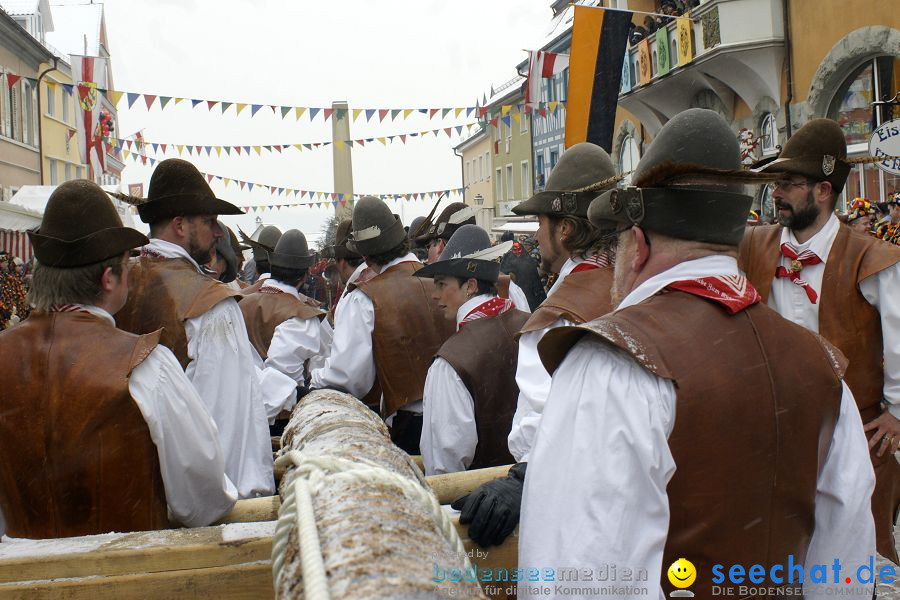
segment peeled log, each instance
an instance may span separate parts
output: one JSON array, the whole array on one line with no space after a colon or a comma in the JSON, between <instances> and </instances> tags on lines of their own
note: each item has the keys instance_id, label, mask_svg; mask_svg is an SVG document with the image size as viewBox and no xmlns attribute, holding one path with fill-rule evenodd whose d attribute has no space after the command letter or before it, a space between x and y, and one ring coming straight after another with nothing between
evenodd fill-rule
<instances>
[{"instance_id":1,"label":"peeled log","mask_svg":"<svg viewBox=\"0 0 900 600\"><path fill-rule=\"evenodd\" d=\"M445 573L472 568L457 541L445 534L435 517L434 506L418 496L434 498L423 477L408 455L391 443L386 427L378 416L352 396L328 389L307 394L296 406L282 439L281 455L299 456L302 473L312 464L335 464L323 473L314 469L308 478L315 526L329 597L342 599L484 597L477 582L435 581L436 568ZM296 520L288 520L284 507L289 505L289 490L297 478L291 466L280 484L282 523L289 523L284 550L273 547L273 564L283 561L280 572L276 569L274 584L277 598L304 598L304 575ZM407 492L392 477L400 477L415 493ZM312 570L308 575L311 597L316 579ZM349 470L344 461L352 461L361 471Z\"/></svg>"}]
</instances>

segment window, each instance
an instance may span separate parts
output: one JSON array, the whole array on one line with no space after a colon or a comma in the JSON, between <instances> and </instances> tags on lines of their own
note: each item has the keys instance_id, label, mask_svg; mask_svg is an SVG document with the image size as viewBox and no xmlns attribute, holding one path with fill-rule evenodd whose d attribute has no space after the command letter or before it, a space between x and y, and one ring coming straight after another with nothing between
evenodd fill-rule
<instances>
[{"instance_id":1,"label":"window","mask_svg":"<svg viewBox=\"0 0 900 600\"><path fill-rule=\"evenodd\" d=\"M507 164L506 167L507 190L506 200L511 200L515 199L514 189L513 168L511 164Z\"/></svg>"},{"instance_id":2,"label":"window","mask_svg":"<svg viewBox=\"0 0 900 600\"><path fill-rule=\"evenodd\" d=\"M524 199L530 196L529 190L531 186L529 185L531 177L530 176L529 165L528 161L522 161L521 166L522 198Z\"/></svg>"},{"instance_id":3,"label":"window","mask_svg":"<svg viewBox=\"0 0 900 600\"><path fill-rule=\"evenodd\" d=\"M69 114L70 104L73 100L73 94L70 94L64 91L61 95L62 105L62 119L65 123L70 124L70 118Z\"/></svg>"},{"instance_id":4,"label":"window","mask_svg":"<svg viewBox=\"0 0 900 600\"><path fill-rule=\"evenodd\" d=\"M551 150L550 155L550 171L552 171L554 167L555 167L559 157L559 151L557 150Z\"/></svg>"},{"instance_id":5,"label":"window","mask_svg":"<svg viewBox=\"0 0 900 600\"><path fill-rule=\"evenodd\" d=\"M46 113L48 116L55 117L56 115L56 100L55 85L49 82L46 85Z\"/></svg>"},{"instance_id":6,"label":"window","mask_svg":"<svg viewBox=\"0 0 900 600\"><path fill-rule=\"evenodd\" d=\"M465 178L465 182L466 184L471 183L472 179L471 174L472 176L471 169L471 163L470 161L466 161Z\"/></svg>"},{"instance_id":7,"label":"window","mask_svg":"<svg viewBox=\"0 0 900 600\"><path fill-rule=\"evenodd\" d=\"M50 185L58 185L59 181L58 182L57 161L54 159L48 159L48 167L49 181Z\"/></svg>"},{"instance_id":8,"label":"window","mask_svg":"<svg viewBox=\"0 0 900 600\"><path fill-rule=\"evenodd\" d=\"M70 181L72 178L72 166L70 163L66 162L65 164L64 162L64 181Z\"/></svg>"},{"instance_id":9,"label":"window","mask_svg":"<svg viewBox=\"0 0 900 600\"><path fill-rule=\"evenodd\" d=\"M22 141L27 144L37 147L36 138L36 131L37 127L36 122L35 104L33 90L29 82L23 80L21 88L23 99L24 110L23 117L23 126Z\"/></svg>"},{"instance_id":10,"label":"window","mask_svg":"<svg viewBox=\"0 0 900 600\"><path fill-rule=\"evenodd\" d=\"M619 161L621 171L625 177L624 182L631 183L631 172L635 169L640 158L639 147L633 136L627 135L623 140L620 148Z\"/></svg>"},{"instance_id":11,"label":"window","mask_svg":"<svg viewBox=\"0 0 900 600\"><path fill-rule=\"evenodd\" d=\"M501 201L504 199L503 192L502 182L501 169L497 167L495 175L495 194L497 201Z\"/></svg>"},{"instance_id":12,"label":"window","mask_svg":"<svg viewBox=\"0 0 900 600\"><path fill-rule=\"evenodd\" d=\"M524 134L528 132L528 121L529 115L523 111L520 111L520 133Z\"/></svg>"},{"instance_id":13,"label":"window","mask_svg":"<svg viewBox=\"0 0 900 600\"><path fill-rule=\"evenodd\" d=\"M545 184L544 165L544 156L542 152L536 156L536 180L535 184L536 188L543 189Z\"/></svg>"},{"instance_id":14,"label":"window","mask_svg":"<svg viewBox=\"0 0 900 600\"><path fill-rule=\"evenodd\" d=\"M761 120L759 137L760 147L763 156L767 156L776 153L777 137L777 130L774 116L770 113L766 113Z\"/></svg>"},{"instance_id":15,"label":"window","mask_svg":"<svg viewBox=\"0 0 900 600\"><path fill-rule=\"evenodd\" d=\"M491 165L489 152L486 152L484 156L484 172L486 180L490 180Z\"/></svg>"},{"instance_id":16,"label":"window","mask_svg":"<svg viewBox=\"0 0 900 600\"><path fill-rule=\"evenodd\" d=\"M677 35L673 34L672 33L671 46L669 54L670 60L670 68L673 68L679 64L679 58L677 42Z\"/></svg>"},{"instance_id":17,"label":"window","mask_svg":"<svg viewBox=\"0 0 900 600\"><path fill-rule=\"evenodd\" d=\"M476 165L475 169L476 173L475 172L475 177L477 181L484 181L483 175L484 171L483 172L484 157L479 155Z\"/></svg>"}]
</instances>

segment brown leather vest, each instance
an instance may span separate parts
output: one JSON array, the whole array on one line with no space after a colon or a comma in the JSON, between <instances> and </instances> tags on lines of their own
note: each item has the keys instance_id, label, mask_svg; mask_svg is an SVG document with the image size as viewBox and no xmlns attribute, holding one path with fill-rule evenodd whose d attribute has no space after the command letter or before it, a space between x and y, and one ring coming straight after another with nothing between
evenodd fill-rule
<instances>
[{"instance_id":1,"label":"brown leather vest","mask_svg":"<svg viewBox=\"0 0 900 600\"><path fill-rule=\"evenodd\" d=\"M842 395L841 377L845 363L839 353L818 335L787 321L762 303L730 316L716 303L681 292L667 292L580 326L555 329L547 334L538 346L548 370L556 367L570 347L583 335L592 335L622 350L654 375L674 381L676 392L676 419L668 443L677 468L667 487L671 519L664 552L662 583L666 596L674 590L664 572L680 556L689 559L703 576L690 588L697 598L713 598L709 574L714 564L764 565L786 564L789 554L797 564L803 564L814 528L817 479L830 447ZM796 356L805 357L799 369Z\"/></svg>"},{"instance_id":2,"label":"brown leather vest","mask_svg":"<svg viewBox=\"0 0 900 600\"><path fill-rule=\"evenodd\" d=\"M515 335L530 316L526 313L513 308L495 317L481 318L467 323L442 345L437 355L445 359L454 369L473 398L478 442L475 454L469 469L475 469L510 464L515 462L508 449L507 438L511 429L519 392L515 379L518 350Z\"/></svg>"},{"instance_id":3,"label":"brown leather vest","mask_svg":"<svg viewBox=\"0 0 900 600\"><path fill-rule=\"evenodd\" d=\"M324 312L296 298L288 293L272 293L260 291L244 297L239 304L242 313L244 317L249 339L261 357L265 360L276 328L281 324L291 318L296 318L302 320L324 316Z\"/></svg>"},{"instance_id":4,"label":"brown leather vest","mask_svg":"<svg viewBox=\"0 0 900 600\"><path fill-rule=\"evenodd\" d=\"M183 321L202 315L219 302L230 297L240 298L240 293L209 277L202 275L185 259L163 259L142 257L132 263L129 272L129 295L127 304L115 316L118 328L134 333L141 334L163 329L160 343L172 350L182 367L186 368L190 361L187 352L187 338Z\"/></svg>"},{"instance_id":5,"label":"brown leather vest","mask_svg":"<svg viewBox=\"0 0 900 600\"><path fill-rule=\"evenodd\" d=\"M883 412L880 402L883 396L883 342L879 312L865 300L858 286L862 280L900 261L900 248L867 235L852 231L848 226L841 224L826 261L819 301L819 333L838 348L850 360L845 379L854 396L864 423L871 421ZM872 500L878 540L878 552L897 563L898 559L893 540L893 521L900 504L900 466L888 453L877 458L877 446L871 453L877 481ZM748 227L740 248L739 264L766 302L770 293L776 269L779 263L782 226Z\"/></svg>"},{"instance_id":6,"label":"brown leather vest","mask_svg":"<svg viewBox=\"0 0 900 600\"><path fill-rule=\"evenodd\" d=\"M584 323L603 316L612 310L611 290L614 271L613 266L569 273L558 287L541 304L532 314L521 330L520 334L546 328L560 318L576 323Z\"/></svg>"},{"instance_id":7,"label":"brown leather vest","mask_svg":"<svg viewBox=\"0 0 900 600\"><path fill-rule=\"evenodd\" d=\"M496 285L498 292L498 296L505 299L509 299L509 293L511 280L509 275L505 274L500 274L496 283Z\"/></svg>"},{"instance_id":8,"label":"brown leather vest","mask_svg":"<svg viewBox=\"0 0 900 600\"><path fill-rule=\"evenodd\" d=\"M454 331L454 325L447 320L432 299L433 280L425 278L413 277L412 274L423 266L420 262L402 262L387 269L377 276L357 286L374 304L375 322L372 337L377 376L376 387L380 387L383 398L382 417L387 417L403 406L421 399L428 367L441 345Z\"/></svg>"},{"instance_id":9,"label":"brown leather vest","mask_svg":"<svg viewBox=\"0 0 900 600\"><path fill-rule=\"evenodd\" d=\"M167 507L157 453L144 418L128 391L129 374L156 348L160 332L139 336L120 331L100 318L84 312L50 313L36 312L21 324L0 334L0 389L4 389L0 406L0 507L6 519L7 534L14 537L49 538L168 528Z\"/></svg>"}]
</instances>

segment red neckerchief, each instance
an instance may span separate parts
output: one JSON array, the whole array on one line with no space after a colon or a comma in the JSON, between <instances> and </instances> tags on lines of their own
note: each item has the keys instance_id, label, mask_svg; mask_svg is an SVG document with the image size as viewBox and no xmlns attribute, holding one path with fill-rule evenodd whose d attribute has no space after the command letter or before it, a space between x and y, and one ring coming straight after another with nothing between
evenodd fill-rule
<instances>
[{"instance_id":1,"label":"red neckerchief","mask_svg":"<svg viewBox=\"0 0 900 600\"><path fill-rule=\"evenodd\" d=\"M809 300L814 305L817 301L817 294L813 288L799 275L804 266L821 264L822 260L814 253L809 249L799 252L793 244L789 243L785 243L781 245L782 255L791 260L790 270L782 266L778 266L776 270L776 278L787 278L795 284L803 288Z\"/></svg>"},{"instance_id":2,"label":"red neckerchief","mask_svg":"<svg viewBox=\"0 0 900 600\"><path fill-rule=\"evenodd\" d=\"M590 256L576 266L571 272L573 273L608 267L611 266L611 262L607 253L604 252Z\"/></svg>"},{"instance_id":3,"label":"red neckerchief","mask_svg":"<svg viewBox=\"0 0 900 600\"><path fill-rule=\"evenodd\" d=\"M50 306L49 312L81 312L90 313L82 307L72 304L55 304Z\"/></svg>"},{"instance_id":4,"label":"red neckerchief","mask_svg":"<svg viewBox=\"0 0 900 600\"><path fill-rule=\"evenodd\" d=\"M666 288L680 291L714 301L722 305L729 313L733 315L761 301L761 296L744 275L722 275L680 281L669 284Z\"/></svg>"},{"instance_id":5,"label":"red neckerchief","mask_svg":"<svg viewBox=\"0 0 900 600\"><path fill-rule=\"evenodd\" d=\"M147 257L159 259L164 259L165 257L157 251L144 247L141 251L141 257Z\"/></svg>"},{"instance_id":6,"label":"red neckerchief","mask_svg":"<svg viewBox=\"0 0 900 600\"><path fill-rule=\"evenodd\" d=\"M494 317L507 311L515 307L514 303L507 299L499 297L494 297L472 309L463 319L458 326L461 328L467 323L481 318L490 317Z\"/></svg>"}]
</instances>

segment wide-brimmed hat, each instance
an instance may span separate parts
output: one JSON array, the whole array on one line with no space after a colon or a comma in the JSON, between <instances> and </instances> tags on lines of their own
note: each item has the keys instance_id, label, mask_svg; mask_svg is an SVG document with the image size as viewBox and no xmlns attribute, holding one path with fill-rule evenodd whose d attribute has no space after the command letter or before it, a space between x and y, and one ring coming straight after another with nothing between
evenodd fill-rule
<instances>
[{"instance_id":1,"label":"wide-brimmed hat","mask_svg":"<svg viewBox=\"0 0 900 600\"><path fill-rule=\"evenodd\" d=\"M753 197L743 192L745 183L761 183L771 177L742 169L738 141L727 122L716 112L705 109L689 109L678 114L666 123L641 159L633 175L633 186L605 192L590 204L588 217L597 227L613 223L619 227L635 225L675 238L730 245L736 245L741 241Z\"/></svg>"},{"instance_id":2,"label":"wide-brimmed hat","mask_svg":"<svg viewBox=\"0 0 900 600\"><path fill-rule=\"evenodd\" d=\"M352 230L346 243L347 248L363 256L372 256L382 254L399 246L406 239L406 233L399 217L391 212L387 205L379 198L372 196L363 196L354 206L352 217Z\"/></svg>"},{"instance_id":3,"label":"wide-brimmed hat","mask_svg":"<svg viewBox=\"0 0 900 600\"><path fill-rule=\"evenodd\" d=\"M269 266L290 269L307 269L314 264L316 258L315 253L309 251L308 244L304 234L296 229L290 229L280 236L273 252L268 253Z\"/></svg>"},{"instance_id":4,"label":"wide-brimmed hat","mask_svg":"<svg viewBox=\"0 0 900 600\"><path fill-rule=\"evenodd\" d=\"M548 177L545 189L532 195L529 199L515 206L511 211L517 215L528 215L575 216L585 218L591 201L604 191L614 187L620 179L609 155L603 148L592 143L584 142L572 146L565 151Z\"/></svg>"},{"instance_id":5,"label":"wide-brimmed hat","mask_svg":"<svg viewBox=\"0 0 900 600\"><path fill-rule=\"evenodd\" d=\"M853 166L847 160L846 140L839 124L831 119L820 118L811 120L804 125L787 141L778 157L762 167L761 171L771 173L794 173L803 175L815 181L829 181L836 194L841 192Z\"/></svg>"},{"instance_id":6,"label":"wide-brimmed hat","mask_svg":"<svg viewBox=\"0 0 900 600\"><path fill-rule=\"evenodd\" d=\"M268 253L273 252L277 243L282 235L281 231L277 227L270 225L266 225L260 231L256 241L254 240L239 228L239 232L243 242L253 250L253 258L255 262L266 261Z\"/></svg>"},{"instance_id":7,"label":"wide-brimmed hat","mask_svg":"<svg viewBox=\"0 0 900 600\"><path fill-rule=\"evenodd\" d=\"M445 275L467 279L471 278L492 283L497 281L500 271L500 260L512 247L513 242L509 241L493 246L486 231L477 225L468 224L460 227L448 241L438 260L425 266L413 274L418 277L432 278L437 275Z\"/></svg>"},{"instance_id":8,"label":"wide-brimmed hat","mask_svg":"<svg viewBox=\"0 0 900 600\"><path fill-rule=\"evenodd\" d=\"M149 243L147 237L138 231L124 226L119 215L107 194L93 182L85 180L72 180L59 185L50 196L40 226L27 232L37 261L46 266L61 268L73 268L100 262Z\"/></svg>"},{"instance_id":9,"label":"wide-brimmed hat","mask_svg":"<svg viewBox=\"0 0 900 600\"><path fill-rule=\"evenodd\" d=\"M243 214L242 210L236 206L215 196L204 177L193 164L184 160L174 158L161 161L153 172L150 180L147 198L137 206L141 220L146 223L152 223L177 216L196 215L232 215Z\"/></svg>"},{"instance_id":10,"label":"wide-brimmed hat","mask_svg":"<svg viewBox=\"0 0 900 600\"><path fill-rule=\"evenodd\" d=\"M230 236L225 235L217 239L215 246L216 252L224 261L226 265L226 269L218 279L227 284L237 278L237 254L232 244ZM220 220L217 222L221 230L229 233L233 236L231 230Z\"/></svg>"},{"instance_id":11,"label":"wide-brimmed hat","mask_svg":"<svg viewBox=\"0 0 900 600\"><path fill-rule=\"evenodd\" d=\"M441 239L447 242L457 230L464 225L474 225L476 222L476 210L474 206L469 206L462 202L454 202L447 206L425 232L414 239L418 244L424 244L434 239Z\"/></svg>"},{"instance_id":12,"label":"wide-brimmed hat","mask_svg":"<svg viewBox=\"0 0 900 600\"><path fill-rule=\"evenodd\" d=\"M323 248L322 255L327 258L342 259L358 259L363 258L357 253L352 251L346 246L352 229L352 223L351 219L344 219L338 225L336 229L334 243Z\"/></svg>"}]
</instances>

